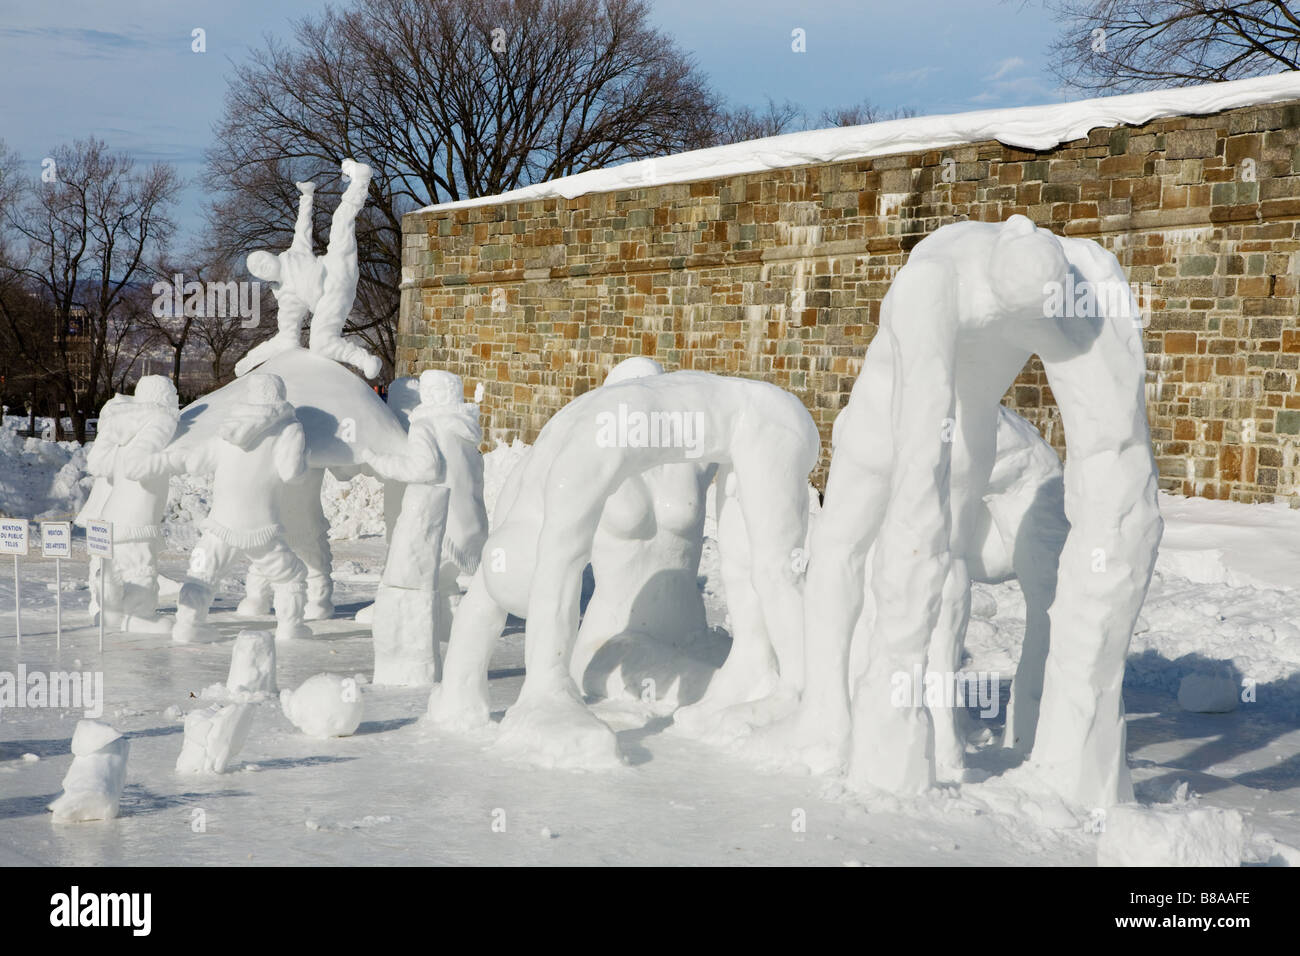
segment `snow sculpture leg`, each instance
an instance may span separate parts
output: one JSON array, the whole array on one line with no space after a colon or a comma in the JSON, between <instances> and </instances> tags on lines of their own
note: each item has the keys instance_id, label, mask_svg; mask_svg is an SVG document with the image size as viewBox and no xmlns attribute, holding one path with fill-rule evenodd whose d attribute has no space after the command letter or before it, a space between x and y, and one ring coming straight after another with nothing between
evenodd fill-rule
<instances>
[{"instance_id":1,"label":"snow sculpture leg","mask_svg":"<svg viewBox=\"0 0 1300 956\"><path fill-rule=\"evenodd\" d=\"M71 742L73 762L62 782L63 792L48 808L54 813L53 823L66 823L114 819L118 814L121 795L125 785L129 740L107 723L89 719L79 720Z\"/></svg>"},{"instance_id":2,"label":"snow sculpture leg","mask_svg":"<svg viewBox=\"0 0 1300 956\"><path fill-rule=\"evenodd\" d=\"M177 601L177 611L172 633L173 642L190 643L213 641L220 636L207 623L208 613L217 589L235 555L236 550L211 531L205 531L191 554L189 565Z\"/></svg>"},{"instance_id":3,"label":"snow sculpture leg","mask_svg":"<svg viewBox=\"0 0 1300 956\"><path fill-rule=\"evenodd\" d=\"M952 445L942 440L942 430L953 426L955 410L955 292L950 273L928 263L911 263L912 269L900 272L890 291L890 322L882 321L881 334L889 334L893 352L892 446L894 451L889 503L876 544L873 589L876 617L873 651L853 700L855 729L849 771L852 783L901 792L924 790L935 783L932 719L920 701L901 702L893 692L900 678L923 672L930 637L939 618L939 598L950 568L950 519L947 496Z\"/></svg>"},{"instance_id":4,"label":"snow sculpture leg","mask_svg":"<svg viewBox=\"0 0 1300 956\"><path fill-rule=\"evenodd\" d=\"M446 486L409 484L403 494L401 515L396 527L375 604L373 626L375 660L374 683L404 686L428 684L438 679L440 667L440 649L437 642L438 574L450 492Z\"/></svg>"},{"instance_id":5,"label":"snow sculpture leg","mask_svg":"<svg viewBox=\"0 0 1300 956\"><path fill-rule=\"evenodd\" d=\"M766 626L759 597L755 589L751 557L751 545L737 495L734 475L728 470L720 470L717 480L717 528L720 564L719 568L725 594L732 633L732 645L724 663L711 680L703 698L696 704L680 708L674 714L674 726L680 734L723 744L742 735L750 728L743 704L766 699L776 691L780 678L777 660Z\"/></svg>"},{"instance_id":6,"label":"snow sculpture leg","mask_svg":"<svg viewBox=\"0 0 1300 956\"><path fill-rule=\"evenodd\" d=\"M528 600L525 657L526 676L517 701L507 712L500 729L499 746L560 766L614 766L622 764L613 731L588 711L569 672L572 643L577 635L582 572L589 560L591 546L605 501L618 483L618 455L604 455L597 458L564 458L552 465L545 492L544 521L537 545L537 559Z\"/></svg>"},{"instance_id":7,"label":"snow sculpture leg","mask_svg":"<svg viewBox=\"0 0 1300 956\"><path fill-rule=\"evenodd\" d=\"M256 252L250 255L248 262L249 271L260 279L282 284L288 278L284 274L290 261L315 263L312 235L312 219L314 182L300 182L295 184L300 194L294 237L287 254L278 261L267 252ZM270 339L255 346L235 366L235 374L240 377L275 356L300 346L302 320L308 315L310 305L293 290L277 288L277 334Z\"/></svg>"},{"instance_id":8,"label":"snow sculpture leg","mask_svg":"<svg viewBox=\"0 0 1300 956\"><path fill-rule=\"evenodd\" d=\"M842 765L847 758L851 727L849 658L852 636L863 605L867 553L883 519L889 495L893 440L888 412L893 388L893 362L888 340L878 337L879 346L869 349L849 403L834 424L831 459L822 510L813 523L804 591L806 678L800 706L793 718L758 732L750 745L760 753L791 753L819 773Z\"/></svg>"},{"instance_id":9,"label":"snow sculpture leg","mask_svg":"<svg viewBox=\"0 0 1300 956\"><path fill-rule=\"evenodd\" d=\"M173 628L170 621L159 619L157 615L158 591L156 552L156 539L125 542L115 547L112 578L120 589L120 626L123 631L153 633L168 633ZM107 621L114 620L111 614Z\"/></svg>"},{"instance_id":10,"label":"snow sculpture leg","mask_svg":"<svg viewBox=\"0 0 1300 956\"><path fill-rule=\"evenodd\" d=\"M355 221L365 202L371 174L371 167L346 159L342 165L342 172L350 181L333 216L326 255L324 259L325 275L322 294L314 307L309 340L309 350L361 369L366 378L375 378L382 369L382 362L378 357L343 339L342 332L355 298L359 274L355 233Z\"/></svg>"},{"instance_id":11,"label":"snow sculpture leg","mask_svg":"<svg viewBox=\"0 0 1300 956\"><path fill-rule=\"evenodd\" d=\"M253 706L248 703L235 703L224 706L216 705L192 711L185 717L183 746L174 769L182 773L224 773L229 770L247 738L253 715Z\"/></svg>"},{"instance_id":12,"label":"snow sculpture leg","mask_svg":"<svg viewBox=\"0 0 1300 956\"><path fill-rule=\"evenodd\" d=\"M453 620L446 661L441 680L430 695L428 714L433 723L452 729L468 730L484 726L489 722L488 668L493 648L506 624L508 612L493 599L485 582L485 561L475 574Z\"/></svg>"},{"instance_id":13,"label":"snow sculpture leg","mask_svg":"<svg viewBox=\"0 0 1300 956\"><path fill-rule=\"evenodd\" d=\"M242 696L255 697L273 696L277 693L275 640L272 632L244 630L239 633L233 649L226 687L229 694L237 699Z\"/></svg>"},{"instance_id":14,"label":"snow sculpture leg","mask_svg":"<svg viewBox=\"0 0 1300 956\"><path fill-rule=\"evenodd\" d=\"M1156 475L1145 410L1143 349L1138 328L1130 317L1113 316L1097 321L1096 338L1084 352L1069 338L1039 348L1066 430L1065 502L1070 528L1060 560L1059 580L1050 613L1052 639L1045 670L1042 708L1030 762L1057 791L1085 806L1104 807L1134 799L1126 757L1126 731L1122 693L1124 666L1132 632L1150 580L1163 525L1158 512ZM1112 258L1105 266L1114 266L1109 281L1121 281L1124 275Z\"/></svg>"},{"instance_id":15,"label":"snow sculpture leg","mask_svg":"<svg viewBox=\"0 0 1300 956\"><path fill-rule=\"evenodd\" d=\"M283 517L286 528L286 541L305 566L306 620L328 620L333 614L332 555L328 536L329 526L321 505L320 492L325 469L311 469L300 486L286 502ZM245 594L236 611L240 616L253 617L264 616L270 612L273 589L265 572L258 562L253 562L246 577Z\"/></svg>"}]
</instances>

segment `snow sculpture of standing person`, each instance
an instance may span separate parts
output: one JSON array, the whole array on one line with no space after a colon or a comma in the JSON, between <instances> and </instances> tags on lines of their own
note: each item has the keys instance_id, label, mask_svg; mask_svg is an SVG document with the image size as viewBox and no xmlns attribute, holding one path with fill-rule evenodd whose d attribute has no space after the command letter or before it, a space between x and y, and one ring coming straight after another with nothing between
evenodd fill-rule
<instances>
[{"instance_id":1,"label":"snow sculpture of standing person","mask_svg":"<svg viewBox=\"0 0 1300 956\"><path fill-rule=\"evenodd\" d=\"M333 215L326 254L315 256L312 241L313 182L296 183L301 196L291 248L277 255L260 249L247 257L247 268L256 278L270 283L278 305L277 335L253 348L236 366L236 374L241 376L275 355L299 347L302 319L311 313L309 350L360 369L367 378L375 378L383 368L381 359L341 337L355 298L359 274L355 222L365 203L372 172L370 166L347 159L341 163L341 172L348 184Z\"/></svg>"},{"instance_id":2,"label":"snow sculpture of standing person","mask_svg":"<svg viewBox=\"0 0 1300 956\"><path fill-rule=\"evenodd\" d=\"M402 453L379 454L365 448L359 457L386 481L402 485L401 510L393 527L388 557L372 614L375 656L374 683L408 686L436 681L440 670L439 632L447 629L439 579L451 492L442 482L446 473L446 462L438 441L440 423L458 392L450 391L447 373L425 372L419 381L420 404L411 412L406 447Z\"/></svg>"},{"instance_id":3,"label":"snow sculpture of standing person","mask_svg":"<svg viewBox=\"0 0 1300 956\"><path fill-rule=\"evenodd\" d=\"M111 490L99 516L113 523L114 557L103 574L102 601L105 623L127 631L162 633L171 630L171 623L156 616L158 598L157 555L163 534L162 520L169 489L169 474L154 471L139 480L130 476L136 463L149 460L172 440L179 417L178 396L173 382L165 376L151 375L140 378L133 399L115 409L109 420L106 436L113 445Z\"/></svg>"},{"instance_id":4,"label":"snow sculpture of standing person","mask_svg":"<svg viewBox=\"0 0 1300 956\"><path fill-rule=\"evenodd\" d=\"M212 507L194 551L179 595L173 640L181 644L209 640L215 636L205 621L214 595L232 562L242 554L250 558L273 585L277 623L276 640L311 636L304 621L305 567L286 542L282 518L288 486L301 480L307 469L305 434L292 406L285 399L284 382L276 375L256 373L243 378L243 403L232 408L217 434L187 454L184 463L173 460L176 454L165 452L139 468L167 471L183 467L191 473L214 473Z\"/></svg>"},{"instance_id":5,"label":"snow sculpture of standing person","mask_svg":"<svg viewBox=\"0 0 1300 956\"><path fill-rule=\"evenodd\" d=\"M104 405L99 413L97 438L90 446L86 459L87 472L95 479L87 500L74 520L74 524L85 530L88 520L103 518L103 509L111 492L113 465L117 448L112 427L113 417L132 401L129 395L117 394ZM93 620L99 612L102 568L102 559L92 555L89 560L89 579L90 589L88 613Z\"/></svg>"}]
</instances>

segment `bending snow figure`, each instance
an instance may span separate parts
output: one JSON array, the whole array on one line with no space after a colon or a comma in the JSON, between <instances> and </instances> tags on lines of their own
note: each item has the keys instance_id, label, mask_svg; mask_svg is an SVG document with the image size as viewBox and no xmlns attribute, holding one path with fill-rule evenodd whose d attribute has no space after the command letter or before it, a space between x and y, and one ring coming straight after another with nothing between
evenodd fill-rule
<instances>
[{"instance_id":1,"label":"bending snow figure","mask_svg":"<svg viewBox=\"0 0 1300 956\"><path fill-rule=\"evenodd\" d=\"M799 574L791 558L803 546L807 519L807 476L816 463L820 445L812 418L797 398L768 383L683 371L603 386L573 400L547 423L529 455L515 468L500 495L496 524L484 548L484 558L454 621L444 680L431 697L430 714L436 721L453 726L480 726L488 720L486 665L509 612L526 618L526 676L519 698L501 725L501 745L557 765L617 763L617 743L611 731L585 709L570 673L572 648L577 634L581 580L607 500L630 478L666 464L718 465L720 486L730 491L748 534L752 584L766 635L775 647L785 694L770 681L769 650L737 642L706 696L712 709L753 701L772 692L773 704L790 695L803 680Z\"/></svg>"},{"instance_id":2,"label":"bending snow figure","mask_svg":"<svg viewBox=\"0 0 1300 956\"><path fill-rule=\"evenodd\" d=\"M570 663L570 674L583 693L641 698L649 691L657 704L691 703L699 698L716 664L681 650L708 639L709 630L697 576L702 550L707 491L717 468L684 463L664 465L627 479L606 502L592 545L591 568L596 587L585 609ZM605 386L664 372L652 358L634 357L615 365L605 380Z\"/></svg>"},{"instance_id":3,"label":"bending snow figure","mask_svg":"<svg viewBox=\"0 0 1300 956\"><path fill-rule=\"evenodd\" d=\"M216 435L188 448L172 449L154 457L147 467L157 472L184 469L191 473L214 473L211 511L202 526L202 536L191 555L188 571L179 595L173 640L180 643L211 640L218 636L205 622L215 591L236 557L246 554L275 590L276 640L311 636L304 618L306 568L286 543L282 517L287 493L286 484L300 481L307 469L304 432L292 406L285 401L284 383L277 375L255 373L241 379L242 402L228 409Z\"/></svg>"},{"instance_id":4,"label":"bending snow figure","mask_svg":"<svg viewBox=\"0 0 1300 956\"><path fill-rule=\"evenodd\" d=\"M1015 215L1003 224L966 222L944 226L918 244L883 301L880 331L869 348L848 406L838 419L823 512L814 529L806 586L807 682L796 719L778 731L811 748L848 749L850 784L901 792L923 790L936 780L933 724L925 708L892 706L894 676L953 661L969 616L970 552L995 456L999 400L1031 354L1040 356L1062 415L1066 435L1065 510L1071 526L1060 559L1037 732L1030 760L1033 775L1078 804L1096 807L1131 800L1121 688L1127 646L1150 579L1162 527L1144 399L1145 365L1137 312L1125 275L1115 258L1092 241L1058 237ZM864 562L874 542L872 589L876 613L866 670L853 695L851 720L846 659L863 598ZM1050 296L1073 274L1075 288L1093 288L1102 314L1093 318L1050 316ZM1119 288L1128 307L1113 315L1106 303Z\"/></svg>"},{"instance_id":5,"label":"bending snow figure","mask_svg":"<svg viewBox=\"0 0 1300 956\"><path fill-rule=\"evenodd\" d=\"M112 403L115 407L105 423L106 448L112 449L110 489L98 516L113 523L114 556L105 575L100 564L101 602L106 624L125 631L165 633L171 630L171 622L156 615L158 597L157 554L163 534L162 520L168 496L169 480L167 473L151 473L138 480L130 476L134 468L163 449L173 437L179 417L177 393L169 377L152 375L139 379L133 399L117 398ZM100 462L92 462L92 473Z\"/></svg>"},{"instance_id":6,"label":"bending snow figure","mask_svg":"<svg viewBox=\"0 0 1300 956\"><path fill-rule=\"evenodd\" d=\"M312 218L314 183L297 183L300 195L294 238L289 249L277 255L259 250L248 255L247 268L256 278L271 283L278 308L278 334L252 349L235 367L240 377L277 354L299 347L302 319L312 313L308 349L321 355L359 368L367 378L375 378L383 368L380 358L345 340L341 334L355 299L359 273L354 223L365 203L372 168L350 159L342 161L341 172L348 184L333 215L326 254L319 257L313 253Z\"/></svg>"}]
</instances>

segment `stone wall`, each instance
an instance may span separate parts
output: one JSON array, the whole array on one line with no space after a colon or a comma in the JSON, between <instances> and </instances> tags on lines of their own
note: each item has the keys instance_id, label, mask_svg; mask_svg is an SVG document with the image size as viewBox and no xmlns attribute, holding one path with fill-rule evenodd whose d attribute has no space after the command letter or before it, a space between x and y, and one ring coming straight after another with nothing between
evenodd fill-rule
<instances>
[{"instance_id":1,"label":"stone wall","mask_svg":"<svg viewBox=\"0 0 1300 956\"><path fill-rule=\"evenodd\" d=\"M1044 153L1026 152L996 142L583 196L409 214L405 219L399 375L437 366L486 385L485 423L490 438L533 440L544 422L569 399L599 384L610 366L631 355L649 355L667 366L767 379L801 396L825 438L817 482L824 476L831 422L849 396L891 279L917 241L943 224L966 218L999 222L1017 212L1058 233L1096 239L1117 255L1133 282L1150 290L1151 315L1145 332L1149 415L1164 490L1251 502L1284 498L1300 506L1300 319L1300 255L1300 106L1299 102L1160 120L1138 127L1103 128ZM1023 371L1005 398L1063 452L1060 418L1041 367L1035 359Z\"/></svg>"}]
</instances>

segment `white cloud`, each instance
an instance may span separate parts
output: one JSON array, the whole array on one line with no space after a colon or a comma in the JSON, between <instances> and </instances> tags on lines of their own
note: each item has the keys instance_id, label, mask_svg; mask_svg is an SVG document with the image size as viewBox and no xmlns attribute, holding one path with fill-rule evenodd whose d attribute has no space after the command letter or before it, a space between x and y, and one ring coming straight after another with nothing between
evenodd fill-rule
<instances>
[{"instance_id":1,"label":"white cloud","mask_svg":"<svg viewBox=\"0 0 1300 956\"><path fill-rule=\"evenodd\" d=\"M994 81L1001 79L1009 73L1017 69L1025 64L1024 60L1016 55L1002 60L998 63L994 73L987 80Z\"/></svg>"}]
</instances>

